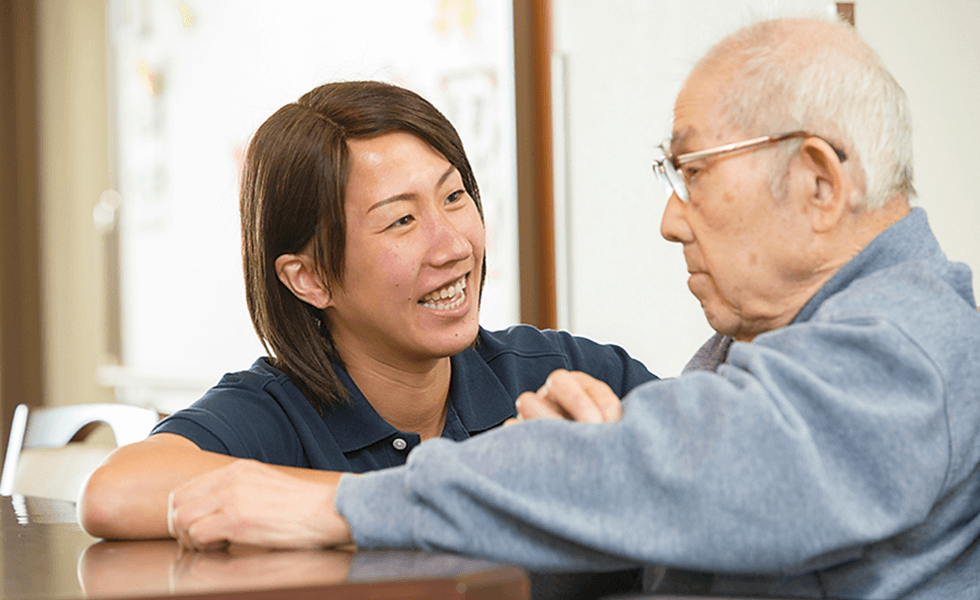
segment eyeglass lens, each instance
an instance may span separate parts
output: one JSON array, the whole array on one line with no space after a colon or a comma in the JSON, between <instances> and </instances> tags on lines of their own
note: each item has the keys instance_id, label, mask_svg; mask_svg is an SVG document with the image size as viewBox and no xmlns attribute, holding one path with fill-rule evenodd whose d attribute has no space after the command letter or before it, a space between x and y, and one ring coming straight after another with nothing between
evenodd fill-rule
<instances>
[{"instance_id":1,"label":"eyeglass lens","mask_svg":"<svg viewBox=\"0 0 980 600\"><path fill-rule=\"evenodd\" d=\"M654 161L653 166L653 171L664 186L667 194L676 193L680 200L687 202L688 198L687 190L683 178L673 165L669 151L666 147L661 146L662 157Z\"/></svg>"}]
</instances>

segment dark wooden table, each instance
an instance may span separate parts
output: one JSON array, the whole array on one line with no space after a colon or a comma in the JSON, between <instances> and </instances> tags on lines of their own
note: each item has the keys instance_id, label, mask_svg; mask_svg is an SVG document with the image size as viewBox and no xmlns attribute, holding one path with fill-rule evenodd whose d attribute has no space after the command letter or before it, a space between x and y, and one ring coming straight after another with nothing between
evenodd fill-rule
<instances>
[{"instance_id":1,"label":"dark wooden table","mask_svg":"<svg viewBox=\"0 0 980 600\"><path fill-rule=\"evenodd\" d=\"M77 524L73 503L16 496L0 498L0 579L3 583L0 600L72 600L84 598L165 598L251 600L263 598L309 600L322 598L339 599L528 599L530 595L529 575L517 567L449 555L392 551L272 551L236 546L225 552L181 552L172 540L129 542L106 542L90 537Z\"/></svg>"}]
</instances>

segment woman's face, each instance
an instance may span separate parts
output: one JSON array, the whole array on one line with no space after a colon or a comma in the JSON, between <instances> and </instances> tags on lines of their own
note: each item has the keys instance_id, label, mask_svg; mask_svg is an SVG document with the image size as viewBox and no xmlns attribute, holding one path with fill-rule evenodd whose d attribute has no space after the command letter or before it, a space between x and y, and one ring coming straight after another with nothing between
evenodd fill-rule
<instances>
[{"instance_id":1,"label":"woman's face","mask_svg":"<svg viewBox=\"0 0 980 600\"><path fill-rule=\"evenodd\" d=\"M408 133L394 132L372 138L349 141L351 164L346 194L347 235L344 282L331 288L326 312L329 328L342 357L348 362L356 356L369 357L393 365L437 359L457 353L471 344L478 332L479 290L485 246L485 230L474 201L466 192L459 172L444 157L420 139Z\"/></svg>"}]
</instances>

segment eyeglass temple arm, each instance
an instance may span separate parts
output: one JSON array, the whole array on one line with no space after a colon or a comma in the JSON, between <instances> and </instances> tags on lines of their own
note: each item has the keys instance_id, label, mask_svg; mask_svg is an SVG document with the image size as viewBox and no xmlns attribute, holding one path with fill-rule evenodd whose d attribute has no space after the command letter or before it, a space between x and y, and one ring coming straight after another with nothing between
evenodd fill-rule
<instances>
[{"instance_id":1,"label":"eyeglass temple arm","mask_svg":"<svg viewBox=\"0 0 980 600\"><path fill-rule=\"evenodd\" d=\"M706 150L684 154L675 157L675 162L678 166L711 156L715 156L758 146L777 142L796 137L816 137L826 142L834 151L841 162L846 161L846 154L828 142L823 138L805 131L794 131L781 134L760 137L733 143Z\"/></svg>"}]
</instances>

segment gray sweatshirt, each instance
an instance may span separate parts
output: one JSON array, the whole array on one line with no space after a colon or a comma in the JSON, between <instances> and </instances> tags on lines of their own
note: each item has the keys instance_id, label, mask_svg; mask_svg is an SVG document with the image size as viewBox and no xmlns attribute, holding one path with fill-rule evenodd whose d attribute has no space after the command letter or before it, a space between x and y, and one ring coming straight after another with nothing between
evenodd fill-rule
<instances>
[{"instance_id":1,"label":"gray sweatshirt","mask_svg":"<svg viewBox=\"0 0 980 600\"><path fill-rule=\"evenodd\" d=\"M790 325L743 343L713 339L696 358L696 368L676 378L643 384L626 397L621 421L597 425L543 419L500 429L461 443L439 439L420 444L404 467L342 478L335 503L361 548L412 548L460 553L520 564L536 570L607 570L654 564L714 572L712 593L848 598L980 598L980 322L968 267L947 261L928 225L924 211L917 208L870 243L814 296Z\"/></svg>"}]
</instances>

